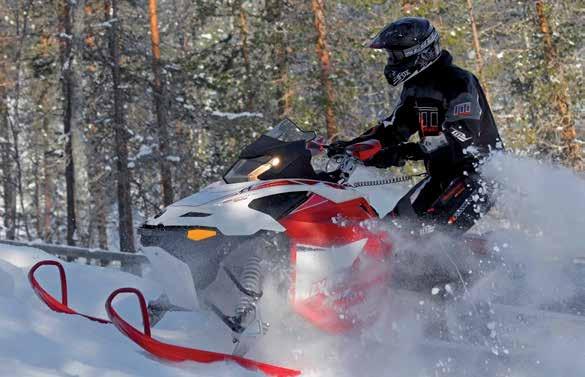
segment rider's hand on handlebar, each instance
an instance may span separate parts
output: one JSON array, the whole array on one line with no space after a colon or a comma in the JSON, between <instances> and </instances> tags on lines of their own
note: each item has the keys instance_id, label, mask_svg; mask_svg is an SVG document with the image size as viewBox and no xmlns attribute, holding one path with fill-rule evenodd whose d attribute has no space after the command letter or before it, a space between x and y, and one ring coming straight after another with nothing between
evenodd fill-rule
<instances>
[{"instance_id":1,"label":"rider's hand on handlebar","mask_svg":"<svg viewBox=\"0 0 585 377\"><path fill-rule=\"evenodd\" d=\"M348 141L339 141L341 140L331 143L327 148L327 156L330 157L337 156L335 155L345 154L346 150L346 147L350 145L352 143Z\"/></svg>"},{"instance_id":2,"label":"rider's hand on handlebar","mask_svg":"<svg viewBox=\"0 0 585 377\"><path fill-rule=\"evenodd\" d=\"M403 155L400 146L393 146L384 148L370 159L363 162L365 166L373 166L379 168L386 168L392 166L403 166L404 162Z\"/></svg>"}]
</instances>

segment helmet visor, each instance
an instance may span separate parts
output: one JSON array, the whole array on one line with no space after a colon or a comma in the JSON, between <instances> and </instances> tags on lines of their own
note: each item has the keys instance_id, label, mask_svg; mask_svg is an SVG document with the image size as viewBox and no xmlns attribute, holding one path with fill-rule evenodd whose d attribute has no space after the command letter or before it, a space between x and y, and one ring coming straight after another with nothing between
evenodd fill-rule
<instances>
[{"instance_id":1,"label":"helmet visor","mask_svg":"<svg viewBox=\"0 0 585 377\"><path fill-rule=\"evenodd\" d=\"M385 49L388 55L387 65L391 67L396 70L402 70L403 68L407 68L412 66L416 63L417 56L413 56L407 57L404 54L402 50L395 50Z\"/></svg>"}]
</instances>

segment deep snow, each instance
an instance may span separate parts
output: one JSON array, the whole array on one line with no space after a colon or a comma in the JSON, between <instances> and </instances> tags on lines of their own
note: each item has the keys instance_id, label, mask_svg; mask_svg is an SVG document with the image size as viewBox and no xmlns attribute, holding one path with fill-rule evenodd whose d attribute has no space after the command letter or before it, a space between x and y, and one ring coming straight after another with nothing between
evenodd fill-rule
<instances>
[{"instance_id":1,"label":"deep snow","mask_svg":"<svg viewBox=\"0 0 585 377\"><path fill-rule=\"evenodd\" d=\"M506 313L496 306L489 317L478 315L476 302L493 300L511 292L520 297L528 311L571 297L585 284L585 279L577 280L558 262L585 256L585 181L567 170L524 159L497 157L484 168L486 176L501 183L498 203L492 215L476 228L481 231L496 230L489 237L493 244L493 250L507 266L516 266L521 262L525 277L521 284L509 278L509 274L489 275L465 294L469 302L458 302L471 314L466 320L456 315L447 318L450 328L459 329L462 325L489 332L491 341L472 346L449 348L435 342L425 342L423 318L437 303L437 297L449 294L449 286L435 286L427 294L393 293L382 303L384 314L378 323L363 332L334 337L318 333L277 303L268 309L286 319L285 323L277 321L262 345L253 351L251 356L283 366L302 369L305 376L505 376L516 377L583 376L585 372L584 321L558 315L551 319L526 312L522 315ZM0 376L76 376L80 377L115 376L252 376L257 374L230 363L206 365L191 363L170 364L154 360L112 326L92 322L82 318L52 312L42 304L30 289L26 275L31 265L42 259L53 259L47 254L34 248L0 245ZM152 273L143 279L119 271L64 262L68 276L70 305L84 313L105 318L104 302L111 291L122 286L138 287L150 300L161 294L161 285ZM231 344L222 324L209 313L171 313L154 329L154 337L174 343L230 352ZM120 298L114 305L137 326L139 321L135 298ZM39 281L55 294L58 282L55 269L39 269Z\"/></svg>"},{"instance_id":2,"label":"deep snow","mask_svg":"<svg viewBox=\"0 0 585 377\"><path fill-rule=\"evenodd\" d=\"M156 361L146 356L140 348L127 339L112 326L92 322L80 317L53 313L34 295L26 277L29 267L40 260L54 258L38 249L0 245L0 376L36 377L61 376L91 377L204 376L237 376L256 375L232 364L220 363L212 366L187 363L168 365ZM105 300L111 291L122 286L131 286L139 288L149 297L156 297L159 289L154 284L129 274L98 267L64 263L68 276L70 305L84 313L107 318L104 307ZM57 271L48 267L38 270L39 281L57 296ZM130 298L117 303L125 317L133 319L133 323L138 324L136 303Z\"/></svg>"}]
</instances>

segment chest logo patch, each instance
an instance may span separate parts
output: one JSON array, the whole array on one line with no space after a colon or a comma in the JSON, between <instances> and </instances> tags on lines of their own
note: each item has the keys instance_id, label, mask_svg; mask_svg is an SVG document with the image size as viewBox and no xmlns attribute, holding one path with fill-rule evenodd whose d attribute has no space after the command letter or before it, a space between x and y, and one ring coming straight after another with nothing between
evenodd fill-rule
<instances>
[{"instance_id":1,"label":"chest logo patch","mask_svg":"<svg viewBox=\"0 0 585 377\"><path fill-rule=\"evenodd\" d=\"M419 129L423 137L426 136L435 136L439 134L440 130L439 124L438 107L417 107L418 117Z\"/></svg>"},{"instance_id":2,"label":"chest logo patch","mask_svg":"<svg viewBox=\"0 0 585 377\"><path fill-rule=\"evenodd\" d=\"M453 115L456 116L467 116L471 115L472 111L471 106L471 102L464 102L454 106Z\"/></svg>"}]
</instances>

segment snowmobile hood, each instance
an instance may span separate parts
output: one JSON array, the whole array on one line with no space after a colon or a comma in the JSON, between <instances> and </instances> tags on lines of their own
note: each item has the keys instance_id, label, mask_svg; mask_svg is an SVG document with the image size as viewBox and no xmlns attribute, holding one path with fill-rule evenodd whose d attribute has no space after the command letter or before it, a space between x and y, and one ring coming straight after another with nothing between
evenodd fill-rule
<instances>
[{"instance_id":1,"label":"snowmobile hood","mask_svg":"<svg viewBox=\"0 0 585 377\"><path fill-rule=\"evenodd\" d=\"M217 230L224 235L251 235L263 230L267 231L282 232L286 230L281 223L267 213L250 208L249 204L255 199L288 192L312 192L337 203L354 199L362 196L359 192L329 183L307 180L270 180L228 184L220 184L207 187L198 193L183 199L169 206L157 216L144 223L146 228L162 229L166 227L179 228L188 228L192 227L211 228Z\"/></svg>"},{"instance_id":2,"label":"snowmobile hood","mask_svg":"<svg viewBox=\"0 0 585 377\"><path fill-rule=\"evenodd\" d=\"M146 221L145 227L154 227L158 229L171 228L185 228L196 227L217 229L222 235L251 235L261 230L280 232L285 230L275 219L263 213L250 209L248 205L252 198L244 193L252 186L258 182L244 182L232 184L212 184L199 192L170 205L157 216Z\"/></svg>"},{"instance_id":3,"label":"snowmobile hood","mask_svg":"<svg viewBox=\"0 0 585 377\"><path fill-rule=\"evenodd\" d=\"M184 206L195 207L203 205L210 204L215 201L227 198L228 196L235 195L241 191L253 185L256 182L246 182L230 184L226 184L220 181L211 184L207 186L200 191L194 194L184 198L170 205L170 207L179 206Z\"/></svg>"}]
</instances>

